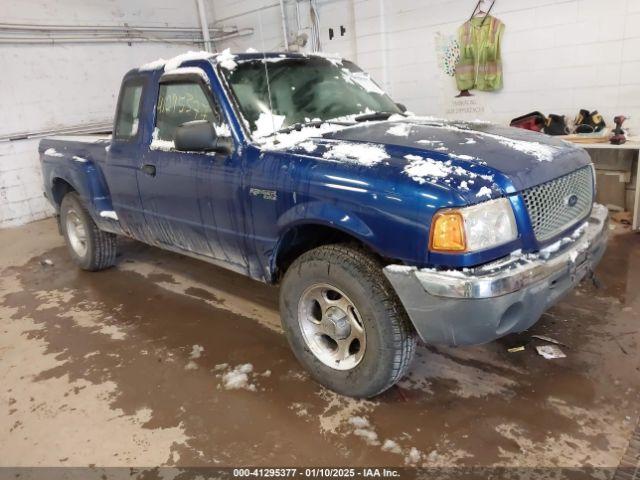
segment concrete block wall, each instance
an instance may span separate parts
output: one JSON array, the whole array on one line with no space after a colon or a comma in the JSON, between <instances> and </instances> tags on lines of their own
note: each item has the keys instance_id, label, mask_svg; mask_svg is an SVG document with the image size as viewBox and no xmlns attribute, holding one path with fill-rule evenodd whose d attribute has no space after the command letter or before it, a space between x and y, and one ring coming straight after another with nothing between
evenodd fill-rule
<instances>
[{"instance_id":1,"label":"concrete block wall","mask_svg":"<svg viewBox=\"0 0 640 480\"><path fill-rule=\"evenodd\" d=\"M610 125L614 115L624 114L632 118L627 125L633 134L640 134L640 2L634 0L497 0L492 13L507 25L503 43L504 89L498 93L474 92L487 107L486 119L502 123L533 110L567 115L573 119L580 108L598 109ZM476 2L465 0L320 0L323 51L337 52L355 61L374 76L396 100L404 103L415 113L446 116L434 45L436 32L451 34L469 17ZM257 0L212 0L215 12L233 8L234 21L255 20L260 9L262 21L273 35L273 41L267 47L272 48L278 44L280 13L276 3ZM221 46L241 51L250 46L260 48L254 37L232 39ZM328 27L347 26L347 38L328 39ZM292 0L287 3L287 20L291 31L295 32L297 26L292 10ZM303 28L309 23L304 16Z\"/></svg>"},{"instance_id":2,"label":"concrete block wall","mask_svg":"<svg viewBox=\"0 0 640 480\"><path fill-rule=\"evenodd\" d=\"M3 77L0 90L0 136L112 121L121 77L127 70L160 57L169 58L184 51L198 49L195 45L148 43L116 44L99 44L22 45L0 44L0 67ZM200 27L195 0L180 2L169 0L119 0L107 2L87 2L75 0L2 0L2 23L50 25L92 25L121 26L125 23L134 26ZM0 228L18 225L52 215L52 209L42 196L41 174L37 151L38 140L18 140L9 142L0 142Z\"/></svg>"}]
</instances>

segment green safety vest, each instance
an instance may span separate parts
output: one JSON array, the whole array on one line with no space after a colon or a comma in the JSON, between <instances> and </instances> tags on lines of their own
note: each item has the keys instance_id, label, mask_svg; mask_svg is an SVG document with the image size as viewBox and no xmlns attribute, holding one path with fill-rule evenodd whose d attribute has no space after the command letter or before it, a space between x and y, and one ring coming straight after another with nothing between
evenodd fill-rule
<instances>
[{"instance_id":1,"label":"green safety vest","mask_svg":"<svg viewBox=\"0 0 640 480\"><path fill-rule=\"evenodd\" d=\"M503 85L502 74L502 66L500 48L501 39L505 29L505 25L495 17L489 16L485 17L475 17L460 27L458 33L460 48L460 58L455 73L458 90L467 90L476 89L484 91L493 91L501 89Z\"/></svg>"}]
</instances>

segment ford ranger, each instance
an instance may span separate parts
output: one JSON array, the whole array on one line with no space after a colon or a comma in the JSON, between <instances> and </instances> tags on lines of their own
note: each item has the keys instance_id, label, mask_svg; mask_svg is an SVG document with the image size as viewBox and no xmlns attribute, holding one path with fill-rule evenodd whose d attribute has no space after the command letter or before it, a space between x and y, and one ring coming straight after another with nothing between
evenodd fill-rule
<instances>
[{"instance_id":1,"label":"ford ranger","mask_svg":"<svg viewBox=\"0 0 640 480\"><path fill-rule=\"evenodd\" d=\"M295 355L316 381L335 391L355 397L373 397L395 384L408 369L418 339L430 344L477 345L530 328L550 306L591 272L605 252L608 210L594 203L595 181L592 164L585 150L545 135L483 122L452 122L414 115L395 102L362 70L347 60L319 54L246 53L234 55L227 51L217 54L191 52L166 61L156 61L128 72L122 81L112 134L45 138L39 143L45 194L58 213L59 225L74 261L84 270L96 271L115 265L118 235L211 262L263 282L279 284L282 326Z\"/></svg>"}]
</instances>

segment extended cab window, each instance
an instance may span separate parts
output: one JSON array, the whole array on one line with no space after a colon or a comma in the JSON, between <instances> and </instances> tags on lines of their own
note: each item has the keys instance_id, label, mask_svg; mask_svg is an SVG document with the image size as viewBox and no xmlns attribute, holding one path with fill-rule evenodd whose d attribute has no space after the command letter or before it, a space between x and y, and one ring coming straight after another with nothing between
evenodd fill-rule
<instances>
[{"instance_id":1,"label":"extended cab window","mask_svg":"<svg viewBox=\"0 0 640 480\"><path fill-rule=\"evenodd\" d=\"M120 103L118 109L118 113L115 130L115 137L119 139L129 139L134 137L138 134L141 95L142 93L142 84L138 83L129 82L124 84L120 99Z\"/></svg>"},{"instance_id":2,"label":"extended cab window","mask_svg":"<svg viewBox=\"0 0 640 480\"><path fill-rule=\"evenodd\" d=\"M154 140L173 141L176 128L183 123L195 120L206 120L212 123L220 123L209 98L200 82L165 83L160 85L156 118L156 130L154 134Z\"/></svg>"}]
</instances>

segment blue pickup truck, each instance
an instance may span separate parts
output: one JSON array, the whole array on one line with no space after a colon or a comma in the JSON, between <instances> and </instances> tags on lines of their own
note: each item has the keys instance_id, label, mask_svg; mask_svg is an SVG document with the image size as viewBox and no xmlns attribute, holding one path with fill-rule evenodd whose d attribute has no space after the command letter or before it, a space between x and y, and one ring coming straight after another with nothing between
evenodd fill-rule
<instances>
[{"instance_id":1,"label":"blue pickup truck","mask_svg":"<svg viewBox=\"0 0 640 480\"><path fill-rule=\"evenodd\" d=\"M157 61L127 72L122 82L112 134L46 138L39 143L45 194L58 213L59 225L75 262L84 270L102 270L115 264L118 234L210 262L262 281L280 285L281 323L296 357L320 384L353 397L373 397L396 383L409 367L418 338L429 344L462 345L481 344L531 327L550 306L593 270L607 248L607 209L594 203L595 183L593 167L585 151L553 137L481 122L451 122L409 114L403 106L392 101L366 73L349 61L329 56L305 54L251 53L233 55L227 51L217 54L191 52L167 61Z\"/></svg>"}]
</instances>

